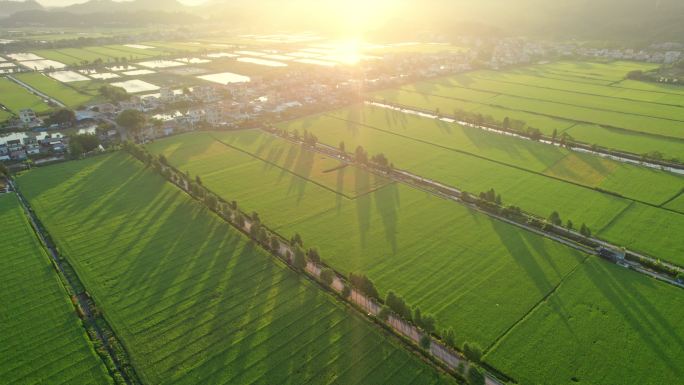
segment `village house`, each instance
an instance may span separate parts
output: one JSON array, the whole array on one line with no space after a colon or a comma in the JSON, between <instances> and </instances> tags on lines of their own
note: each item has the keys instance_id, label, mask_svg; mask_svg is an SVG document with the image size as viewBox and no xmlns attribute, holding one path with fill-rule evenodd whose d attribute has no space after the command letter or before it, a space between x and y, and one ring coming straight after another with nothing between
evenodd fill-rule
<instances>
[{"instance_id":1,"label":"village house","mask_svg":"<svg viewBox=\"0 0 684 385\"><path fill-rule=\"evenodd\" d=\"M30 126L33 125L40 124L37 117L35 113L32 109L23 109L19 111L19 118L22 124Z\"/></svg>"},{"instance_id":2,"label":"village house","mask_svg":"<svg viewBox=\"0 0 684 385\"><path fill-rule=\"evenodd\" d=\"M6 146L7 146L9 152L20 151L23 147L23 146L20 139L16 139L14 140L10 140L6 142Z\"/></svg>"},{"instance_id":3,"label":"village house","mask_svg":"<svg viewBox=\"0 0 684 385\"><path fill-rule=\"evenodd\" d=\"M98 112L102 114L113 114L116 112L116 108L113 104L109 103L104 103L102 104L98 104L92 107L91 109Z\"/></svg>"},{"instance_id":4,"label":"village house","mask_svg":"<svg viewBox=\"0 0 684 385\"><path fill-rule=\"evenodd\" d=\"M10 153L10 158L14 160L23 160L27 159L27 154L25 150L21 149L20 150L12 151Z\"/></svg>"}]
</instances>

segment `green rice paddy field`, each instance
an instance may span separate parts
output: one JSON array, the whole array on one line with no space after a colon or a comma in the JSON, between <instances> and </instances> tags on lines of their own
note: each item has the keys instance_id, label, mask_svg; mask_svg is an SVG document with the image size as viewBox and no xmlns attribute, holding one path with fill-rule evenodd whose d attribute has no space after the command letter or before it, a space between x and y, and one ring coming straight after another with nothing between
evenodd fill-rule
<instances>
[{"instance_id":1,"label":"green rice paddy field","mask_svg":"<svg viewBox=\"0 0 684 385\"><path fill-rule=\"evenodd\" d=\"M16 74L16 78L41 92L58 100L69 107L74 108L93 100L96 96L92 90L80 89L78 84L72 83L68 85L60 82L40 73L34 72L29 73ZM89 85L92 82L77 82Z\"/></svg>"},{"instance_id":2,"label":"green rice paddy field","mask_svg":"<svg viewBox=\"0 0 684 385\"><path fill-rule=\"evenodd\" d=\"M180 50L160 46L148 49L142 49L130 47L123 45L109 45L105 46L99 46L76 48L50 49L31 51L36 55L63 63L69 65L80 65L83 60L90 62L100 59L105 63L110 62L124 58L127 60L135 60L168 55Z\"/></svg>"},{"instance_id":3,"label":"green rice paddy field","mask_svg":"<svg viewBox=\"0 0 684 385\"><path fill-rule=\"evenodd\" d=\"M147 384L247 384L357 383L422 384L451 382L364 320L300 276L276 261L223 221L124 152L32 170L19 177L17 181L64 254L72 263L130 353L134 365Z\"/></svg>"},{"instance_id":4,"label":"green rice paddy field","mask_svg":"<svg viewBox=\"0 0 684 385\"><path fill-rule=\"evenodd\" d=\"M507 373L516 373L512 376L521 384L619 384L623 383L654 384L678 383L684 375L684 369L681 358L684 354L684 326L681 321L684 314L684 301L680 288L653 280L600 260L590 259L568 276L554 293L538 305L528 316L509 331L485 357L486 361Z\"/></svg>"},{"instance_id":5,"label":"green rice paddy field","mask_svg":"<svg viewBox=\"0 0 684 385\"><path fill-rule=\"evenodd\" d=\"M0 104L4 105L9 110L16 114L22 109L29 108L33 109L37 113L47 112L50 108L41 98L31 93L21 86L4 77L0 77ZM0 121L10 117L11 115L0 110Z\"/></svg>"},{"instance_id":6,"label":"green rice paddy field","mask_svg":"<svg viewBox=\"0 0 684 385\"><path fill-rule=\"evenodd\" d=\"M352 199L339 194L348 184L321 179L311 155L301 148L259 131L243 131L232 133L194 133L161 140L148 146L154 152L164 154L171 163L202 178L204 185L227 200L235 199L243 210L259 212L261 219L287 237L299 231L307 246L317 246L324 260L340 271L364 271L384 293L390 288L427 313L436 314L439 327L454 327L458 343L475 342L487 349L486 361L521 383L573 383L573 377L590 384L613 384L615 378L623 378L624 358L629 353L630 371L645 383L675 381L684 369L677 357L681 357L681 345L662 348L647 342L668 336L676 342L684 333L675 321L681 316L682 302L677 289L584 255L555 243L496 221L462 206L405 186L392 183ZM547 370L543 353L551 350L563 367L561 371ZM362 171L347 167L340 170L355 173L354 180L365 183L371 177ZM622 336L631 338L628 352L616 354L604 354L623 346ZM651 362L661 358L668 364L657 364L658 376L648 377ZM602 341L603 351L583 340ZM541 339L534 331L542 327L546 331ZM604 318L593 324L596 312ZM571 319L567 325L556 319Z\"/></svg>"},{"instance_id":7,"label":"green rice paddy field","mask_svg":"<svg viewBox=\"0 0 684 385\"><path fill-rule=\"evenodd\" d=\"M581 254L534 235L489 219L464 207L401 184L390 183L372 191L368 188L383 184L365 171L350 167L337 170L335 178L319 176L311 152L256 130L236 133L215 134L222 142L217 141L208 133L183 135L155 142L149 148L154 152L163 153L172 164L202 178L203 184L226 200L235 200L246 212L257 211L264 222L287 237L299 231L308 247L318 247L326 261L343 273L358 270L370 275L383 294L392 288L413 304L420 304L424 311L434 313L442 327L452 326L459 331L458 342L475 341L484 346L492 342L553 288L561 278L585 257ZM515 276L525 277L522 282L514 280Z\"/></svg>"},{"instance_id":8,"label":"green rice paddy field","mask_svg":"<svg viewBox=\"0 0 684 385\"><path fill-rule=\"evenodd\" d=\"M548 217L552 211L558 211L564 220L571 219L577 228L583 222L600 236L633 249L684 265L684 245L678 241L684 228L684 213L678 200L670 201L679 195L684 187L684 177L582 154L530 141L514 139L476 129L370 106L357 106L281 124L282 128L302 133L305 129L315 134L321 142L336 147L341 140L351 152L360 144L371 154L383 153L399 168L458 187L474 194L494 188L502 197L505 204L512 204L543 217ZM653 228L658 223L666 225ZM665 208L656 207L665 204Z\"/></svg>"},{"instance_id":9,"label":"green rice paddy field","mask_svg":"<svg viewBox=\"0 0 684 385\"><path fill-rule=\"evenodd\" d=\"M0 318L0 384L110 384L112 380L102 362L95 352L62 284L24 214L16 196L12 194L0 194L0 226L3 230L3 235L0 239L0 298L3 308Z\"/></svg>"},{"instance_id":10,"label":"green rice paddy field","mask_svg":"<svg viewBox=\"0 0 684 385\"><path fill-rule=\"evenodd\" d=\"M658 150L668 158L684 159L684 90L663 85L624 80L627 73L633 70L648 70L654 68L652 64L623 62L607 63L559 62L503 71L475 71L444 78L425 81L374 94L375 98L430 110L440 109L442 113L452 113L456 108L491 116L499 120L508 117L525 121L529 127L537 128L549 135L555 130L560 134L565 133L580 141L640 154Z\"/></svg>"}]
</instances>

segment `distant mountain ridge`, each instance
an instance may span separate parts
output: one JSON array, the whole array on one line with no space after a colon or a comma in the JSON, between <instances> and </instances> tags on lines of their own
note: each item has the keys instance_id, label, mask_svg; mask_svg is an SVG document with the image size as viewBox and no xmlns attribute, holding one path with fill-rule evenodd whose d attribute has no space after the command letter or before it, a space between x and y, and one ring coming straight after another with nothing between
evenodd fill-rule
<instances>
[{"instance_id":1,"label":"distant mountain ridge","mask_svg":"<svg viewBox=\"0 0 684 385\"><path fill-rule=\"evenodd\" d=\"M0 17L5 17L17 12L36 10L44 10L43 6L34 0L18 1L0 0Z\"/></svg>"},{"instance_id":2,"label":"distant mountain ridge","mask_svg":"<svg viewBox=\"0 0 684 385\"><path fill-rule=\"evenodd\" d=\"M118 12L152 11L159 10L166 12L176 12L187 11L189 7L182 4L175 0L139 0L120 2L109 0L89 0L89 1L64 7L58 8L59 11L81 14L95 13Z\"/></svg>"},{"instance_id":3,"label":"distant mountain ridge","mask_svg":"<svg viewBox=\"0 0 684 385\"><path fill-rule=\"evenodd\" d=\"M447 37L458 36L524 36L568 40L618 41L643 44L667 41L684 42L684 0L407 0L385 10L385 14L392 14L384 24L374 26L375 30L354 31L363 34L375 34L387 39L411 39L416 31L425 31ZM136 24L141 25L159 23L170 24L176 21L183 25L198 22L204 22L249 30L310 30L325 34L334 34L343 30L349 20L331 17L339 9L346 6L343 0L208 0L199 6L186 6L176 0L137 0L122 2L110 0L90 0L83 3L47 9L34 0L18 1L0 0L0 25L19 26L30 25L76 27L85 25L94 26L96 21L111 26ZM147 21L142 17L141 12L146 12Z\"/></svg>"}]
</instances>

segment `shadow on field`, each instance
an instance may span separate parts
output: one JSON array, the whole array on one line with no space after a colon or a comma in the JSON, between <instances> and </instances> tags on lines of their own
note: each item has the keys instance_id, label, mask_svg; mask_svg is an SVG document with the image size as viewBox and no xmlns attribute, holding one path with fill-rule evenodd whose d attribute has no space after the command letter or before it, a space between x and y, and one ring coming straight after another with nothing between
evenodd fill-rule
<instances>
[{"instance_id":1,"label":"shadow on field","mask_svg":"<svg viewBox=\"0 0 684 385\"><path fill-rule=\"evenodd\" d=\"M549 280L546 274L540 265L538 259L548 254L541 238L535 237L530 234L526 234L523 236L522 232L503 222L492 220L492 228L499 238L502 245L504 245L517 264L524 270L528 278L533 282L541 296L546 295L554 286ZM528 245L538 243L533 252ZM538 253L540 255L536 258L533 256Z\"/></svg>"},{"instance_id":2,"label":"shadow on field","mask_svg":"<svg viewBox=\"0 0 684 385\"><path fill-rule=\"evenodd\" d=\"M18 199L14 193L9 193L7 194L0 194L0 218L4 219L10 217L7 215L12 215L14 210L20 205Z\"/></svg>"},{"instance_id":3,"label":"shadow on field","mask_svg":"<svg viewBox=\"0 0 684 385\"><path fill-rule=\"evenodd\" d=\"M347 130L353 134L352 136L357 137L360 131L361 127L356 122L364 122L364 113L363 106L356 105L347 109L347 113L344 118L346 123ZM352 148L346 148L346 152L354 154L356 147ZM363 146L365 144L361 143L359 144Z\"/></svg>"},{"instance_id":4,"label":"shadow on field","mask_svg":"<svg viewBox=\"0 0 684 385\"><path fill-rule=\"evenodd\" d=\"M171 153L165 156L169 162L183 172L187 171L182 168L189 162L191 158L203 154L215 141L213 137L209 134L204 132L200 132L196 133L191 133L183 134L178 137L168 139L171 144L176 141L181 144ZM165 143L163 140L152 145L154 146L158 143ZM165 151L158 151L156 153L162 153Z\"/></svg>"},{"instance_id":5,"label":"shadow on field","mask_svg":"<svg viewBox=\"0 0 684 385\"><path fill-rule=\"evenodd\" d=\"M422 81L424 82L415 83L414 82L413 87L416 91L432 95L440 88L438 84L434 82L428 81ZM410 90L411 87L401 87Z\"/></svg>"},{"instance_id":6,"label":"shadow on field","mask_svg":"<svg viewBox=\"0 0 684 385\"><path fill-rule=\"evenodd\" d=\"M476 148L481 150L488 149L493 149L504 153L513 159L524 159L524 154L531 154L538 156L535 151L529 151L521 152L520 147L527 147L525 142L524 144L522 140L518 141L514 139L504 138L503 141L499 134L485 132L478 128L463 126L461 129L464 134L467 138L469 142L473 144Z\"/></svg>"},{"instance_id":7,"label":"shadow on field","mask_svg":"<svg viewBox=\"0 0 684 385\"><path fill-rule=\"evenodd\" d=\"M359 197L354 200L356 208L361 246L366 249L367 243L367 234L370 229L372 204L371 201L373 194L369 194ZM369 175L366 173L356 173L356 184L360 185L368 182Z\"/></svg>"},{"instance_id":8,"label":"shadow on field","mask_svg":"<svg viewBox=\"0 0 684 385\"><path fill-rule=\"evenodd\" d=\"M386 241L392 246L392 254L396 254L397 250L397 236L398 210L400 203L399 190L396 184L392 183L381 188L372 194L374 199L375 207L380 216L384 227L385 237Z\"/></svg>"},{"instance_id":9,"label":"shadow on field","mask_svg":"<svg viewBox=\"0 0 684 385\"><path fill-rule=\"evenodd\" d=\"M652 287L656 285L666 285L652 279L641 276L633 272L624 270L615 271L620 268L601 262L587 265L587 275L596 288L617 311L616 317L625 321L631 329L639 335L641 340L645 343L644 347L652 352L674 372L680 378L684 373L681 357L672 357L661 347L665 346L684 346L684 338L676 332L676 327L667 320L656 307L651 304L652 300L642 295L640 291L641 287Z\"/></svg>"}]
</instances>

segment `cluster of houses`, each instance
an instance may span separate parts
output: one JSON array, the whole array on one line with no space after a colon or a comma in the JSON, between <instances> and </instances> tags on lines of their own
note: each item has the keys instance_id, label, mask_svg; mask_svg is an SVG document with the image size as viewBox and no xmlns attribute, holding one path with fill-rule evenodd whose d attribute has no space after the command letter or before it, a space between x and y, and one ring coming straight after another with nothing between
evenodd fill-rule
<instances>
[{"instance_id":1,"label":"cluster of houses","mask_svg":"<svg viewBox=\"0 0 684 385\"><path fill-rule=\"evenodd\" d=\"M616 60L629 60L665 64L672 64L684 59L684 46L678 43L665 43L655 44L643 49L623 48L602 48L590 47L574 42L535 41L519 38L504 38L492 40L481 40L477 39L467 42L478 51L487 52L491 50L491 57L486 60L484 64L486 68L495 69L504 68L508 66L531 63L542 60L549 60L554 58L563 57Z\"/></svg>"},{"instance_id":2,"label":"cluster of houses","mask_svg":"<svg viewBox=\"0 0 684 385\"><path fill-rule=\"evenodd\" d=\"M648 62L652 63L671 64L678 62L682 57L682 50L673 50L663 51L624 49L608 49L586 48L580 48L574 52L582 57L601 58L615 60L630 60Z\"/></svg>"},{"instance_id":3,"label":"cluster of houses","mask_svg":"<svg viewBox=\"0 0 684 385\"><path fill-rule=\"evenodd\" d=\"M59 134L51 135L46 135L41 138L37 135L28 134L23 138L8 140L3 144L0 144L0 161L22 161L33 155L63 154L67 150L68 138Z\"/></svg>"},{"instance_id":4,"label":"cluster of houses","mask_svg":"<svg viewBox=\"0 0 684 385\"><path fill-rule=\"evenodd\" d=\"M398 53L385 55L382 61L367 62L364 66L365 73L364 86L374 88L382 88L404 83L409 79L436 77L470 70L477 54L474 50L452 51L446 50L442 52L428 53Z\"/></svg>"},{"instance_id":5,"label":"cluster of houses","mask_svg":"<svg viewBox=\"0 0 684 385\"><path fill-rule=\"evenodd\" d=\"M169 135L175 132L188 130L199 124L204 123L217 127L222 126L233 126L268 115L280 115L292 109L309 105L323 105L330 106L340 103L353 90L358 89L358 85L347 74L328 69L319 70L296 70L266 79L256 76L252 77L249 82L198 86L182 89L161 88L158 93L143 95L134 95L127 101L117 104L105 103L92 106L88 109L96 114L94 118L113 120L121 111L130 109L148 113L151 118L161 122L161 127L151 128L157 130L156 135Z\"/></svg>"}]
</instances>

